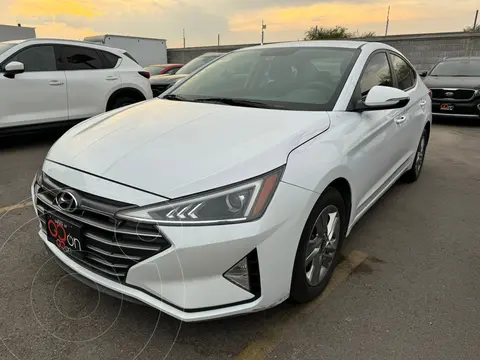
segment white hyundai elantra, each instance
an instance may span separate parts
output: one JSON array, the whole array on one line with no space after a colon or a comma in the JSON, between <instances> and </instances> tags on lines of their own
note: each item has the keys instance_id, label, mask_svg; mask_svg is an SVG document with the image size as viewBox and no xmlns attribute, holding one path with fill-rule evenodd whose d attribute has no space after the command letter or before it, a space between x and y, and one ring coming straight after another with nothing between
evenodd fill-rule
<instances>
[{"instance_id":1,"label":"white hyundai elantra","mask_svg":"<svg viewBox=\"0 0 480 360\"><path fill-rule=\"evenodd\" d=\"M184 321L198 321L263 310L289 299L295 302L307 302L322 294L338 261L342 242L362 215L400 178L413 182L420 176L431 127L431 101L429 92L408 60L395 49L385 44L350 41L320 41L287 43L246 48L226 54L178 83L158 98L96 116L72 128L53 145L32 185L32 195L40 223L39 234L47 249L65 269L86 283L114 295L147 304Z\"/></svg>"}]
</instances>

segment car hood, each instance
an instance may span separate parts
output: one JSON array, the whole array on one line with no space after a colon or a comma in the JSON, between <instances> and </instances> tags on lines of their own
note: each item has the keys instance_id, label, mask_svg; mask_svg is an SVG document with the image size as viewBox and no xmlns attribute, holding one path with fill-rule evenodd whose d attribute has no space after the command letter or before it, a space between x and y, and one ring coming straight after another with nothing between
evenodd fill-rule
<instances>
[{"instance_id":1,"label":"car hood","mask_svg":"<svg viewBox=\"0 0 480 360\"><path fill-rule=\"evenodd\" d=\"M480 89L480 77L445 77L427 76L423 81L428 88L459 88L476 89Z\"/></svg>"},{"instance_id":2,"label":"car hood","mask_svg":"<svg viewBox=\"0 0 480 360\"><path fill-rule=\"evenodd\" d=\"M161 75L151 76L150 81L151 85L173 84L182 79L188 76L190 74L176 74L174 75Z\"/></svg>"},{"instance_id":3,"label":"car hood","mask_svg":"<svg viewBox=\"0 0 480 360\"><path fill-rule=\"evenodd\" d=\"M330 124L328 112L311 112L262 109L211 104L152 99L94 117L75 126L65 133L52 147L47 155L47 161L51 161L107 179L154 193L167 198L174 198L223 186L254 177L285 164L291 151L313 137L327 130Z\"/></svg>"}]
</instances>

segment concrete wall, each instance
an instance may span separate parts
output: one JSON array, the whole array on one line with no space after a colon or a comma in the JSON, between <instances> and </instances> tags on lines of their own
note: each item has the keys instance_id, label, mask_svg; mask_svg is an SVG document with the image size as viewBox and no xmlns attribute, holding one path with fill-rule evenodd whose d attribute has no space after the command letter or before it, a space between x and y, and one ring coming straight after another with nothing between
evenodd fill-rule
<instances>
[{"instance_id":1,"label":"concrete wall","mask_svg":"<svg viewBox=\"0 0 480 360\"><path fill-rule=\"evenodd\" d=\"M428 70L438 61L445 57L468 56L480 56L480 32L473 33L457 32L455 33L413 34L376 37L363 40L382 42L393 46L405 55L419 71ZM168 49L168 59L170 63L185 63L206 52L229 52L241 48L260 44L242 44L240 45L231 45L183 48L176 48Z\"/></svg>"},{"instance_id":2,"label":"concrete wall","mask_svg":"<svg viewBox=\"0 0 480 360\"><path fill-rule=\"evenodd\" d=\"M35 28L4 25L0 25L0 41L19 40L27 39L36 37Z\"/></svg>"}]
</instances>

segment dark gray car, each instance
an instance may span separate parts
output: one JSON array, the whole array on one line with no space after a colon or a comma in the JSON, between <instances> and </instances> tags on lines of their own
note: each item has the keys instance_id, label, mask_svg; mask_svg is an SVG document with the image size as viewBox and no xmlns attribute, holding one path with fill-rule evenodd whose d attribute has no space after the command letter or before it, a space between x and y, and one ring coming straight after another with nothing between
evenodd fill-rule
<instances>
[{"instance_id":1,"label":"dark gray car","mask_svg":"<svg viewBox=\"0 0 480 360\"><path fill-rule=\"evenodd\" d=\"M445 59L439 62L428 72L422 74L425 85L431 90L432 96L432 111L434 116L480 119L480 57L459 57Z\"/></svg>"},{"instance_id":2,"label":"dark gray car","mask_svg":"<svg viewBox=\"0 0 480 360\"><path fill-rule=\"evenodd\" d=\"M206 53L194 59L189 62L184 66L174 75L162 75L152 76L150 79L150 83L152 88L153 96L156 97L160 95L170 87L174 85L178 81L186 77L204 65L225 54L223 53L212 53Z\"/></svg>"}]
</instances>

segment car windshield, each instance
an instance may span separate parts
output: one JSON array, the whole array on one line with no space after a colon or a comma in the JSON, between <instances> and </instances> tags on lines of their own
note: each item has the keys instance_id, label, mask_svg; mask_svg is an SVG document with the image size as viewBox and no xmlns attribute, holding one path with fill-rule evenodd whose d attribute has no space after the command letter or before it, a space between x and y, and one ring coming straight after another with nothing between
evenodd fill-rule
<instances>
[{"instance_id":1,"label":"car windshield","mask_svg":"<svg viewBox=\"0 0 480 360\"><path fill-rule=\"evenodd\" d=\"M213 102L241 106L249 106L290 110L301 110L328 111L332 109L358 55L359 49L312 47L283 47L281 48L258 48L233 52L215 61L187 80L169 94L166 99L202 102Z\"/></svg>"},{"instance_id":2,"label":"car windshield","mask_svg":"<svg viewBox=\"0 0 480 360\"><path fill-rule=\"evenodd\" d=\"M167 67L161 66L149 66L145 67L145 70L149 72L151 76L162 74L160 73Z\"/></svg>"},{"instance_id":3,"label":"car windshield","mask_svg":"<svg viewBox=\"0 0 480 360\"><path fill-rule=\"evenodd\" d=\"M200 56L194 59L189 62L179 70L176 74L190 74L192 73L199 68L209 62L219 57L219 55L211 55L207 56Z\"/></svg>"},{"instance_id":4,"label":"car windshield","mask_svg":"<svg viewBox=\"0 0 480 360\"><path fill-rule=\"evenodd\" d=\"M464 60L447 61L441 62L434 67L430 74L432 76L442 76L465 77L480 77L480 60L476 59L468 59Z\"/></svg>"},{"instance_id":5,"label":"car windshield","mask_svg":"<svg viewBox=\"0 0 480 360\"><path fill-rule=\"evenodd\" d=\"M0 43L0 54L1 54L16 45L17 44L7 43Z\"/></svg>"}]
</instances>

